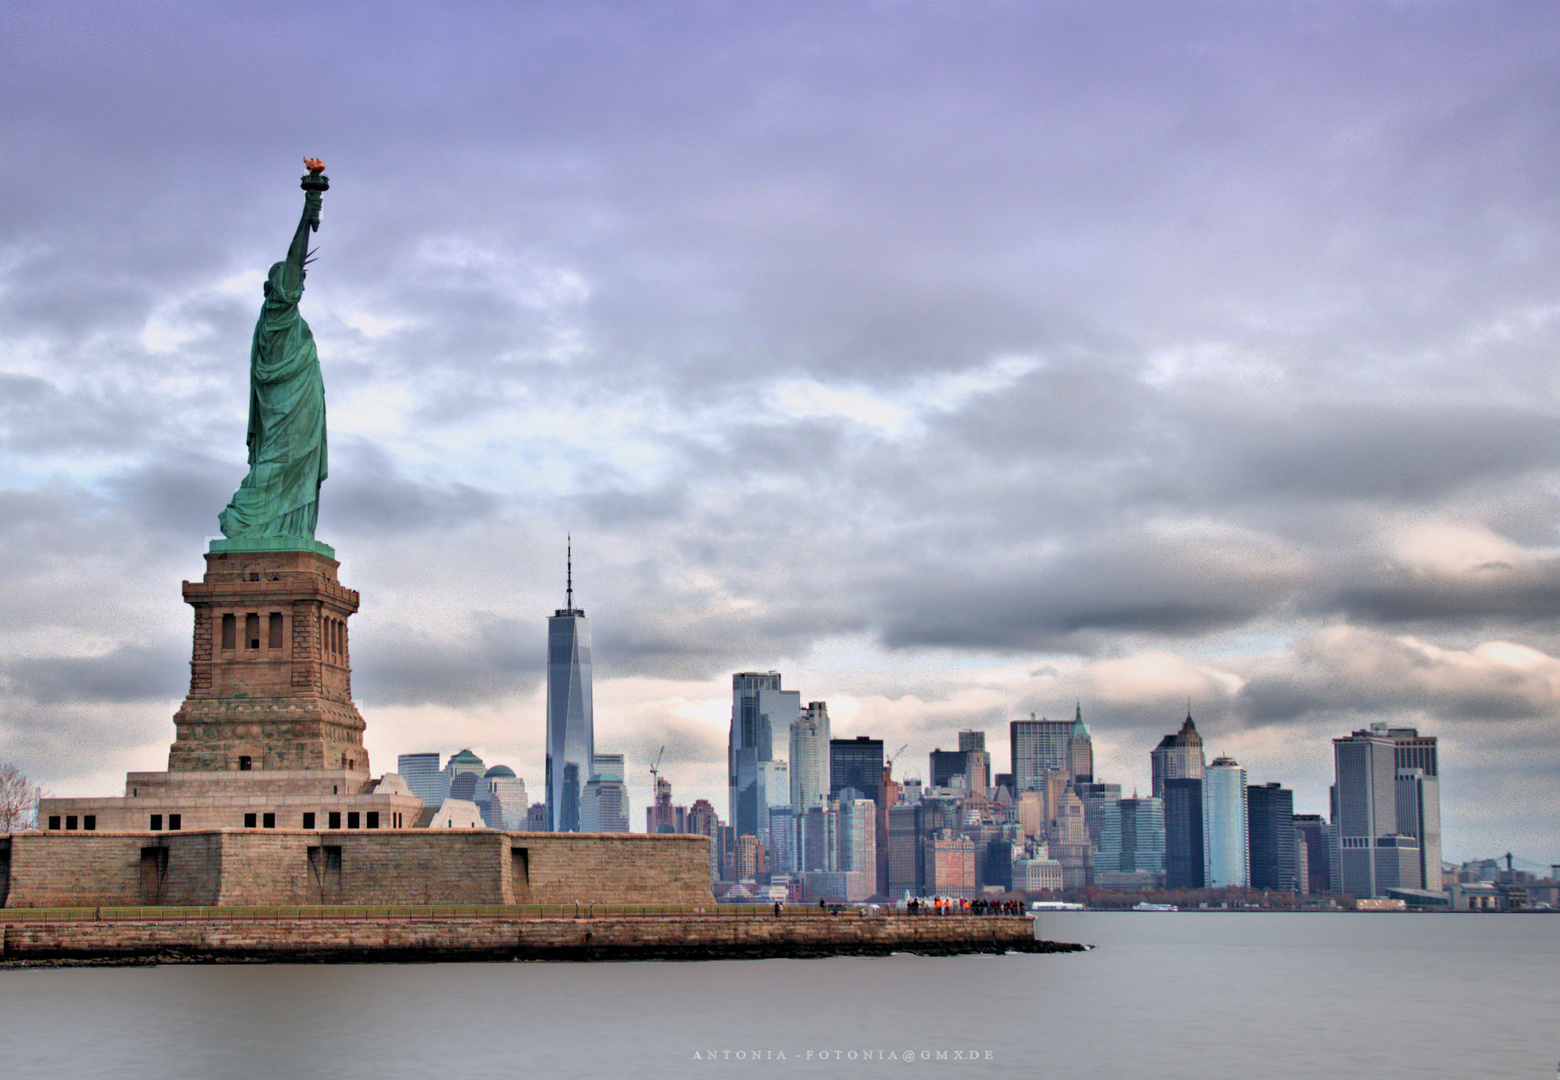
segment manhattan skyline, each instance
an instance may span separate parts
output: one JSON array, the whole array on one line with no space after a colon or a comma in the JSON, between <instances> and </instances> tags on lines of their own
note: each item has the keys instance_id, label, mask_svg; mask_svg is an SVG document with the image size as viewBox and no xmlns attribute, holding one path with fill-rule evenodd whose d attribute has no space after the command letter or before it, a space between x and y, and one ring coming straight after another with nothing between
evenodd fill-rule
<instances>
[{"instance_id":1,"label":"manhattan skyline","mask_svg":"<svg viewBox=\"0 0 1560 1080\"><path fill-rule=\"evenodd\" d=\"M245 360L261 276L305 154L331 162L331 200L306 298L328 390L332 458L317 527L363 604L353 623L353 685L376 763L413 750L474 746L542 789L547 613L557 608L555 555L571 531L594 628L596 736L626 756L638 823L658 746L679 801L724 803L732 673L779 670L804 701L826 701L834 738L874 737L922 774L927 753L976 728L997 748L1010 720L1085 711L1099 777L1148 794L1148 750L1191 709L1208 750L1295 790L1295 813L1325 813L1333 738L1380 720L1438 736L1446 859L1503 853L1559 862L1548 809L1560 801L1560 240L1555 196L1559 17L1542 5L1162 4L1121 12L916 3L747 6L666 4L644 11L570 4L196 11L37 3L0 11L0 140L0 507L0 752L56 795L100 794L164 759L188 668L189 613L179 599L243 462ZM263 92L284 57L307 68L308 98L279 120Z\"/></svg>"}]
</instances>

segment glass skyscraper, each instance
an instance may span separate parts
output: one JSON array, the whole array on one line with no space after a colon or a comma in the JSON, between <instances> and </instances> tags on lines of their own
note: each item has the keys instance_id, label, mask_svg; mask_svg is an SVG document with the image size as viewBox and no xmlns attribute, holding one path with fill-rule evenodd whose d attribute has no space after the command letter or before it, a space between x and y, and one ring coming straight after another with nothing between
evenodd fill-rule
<instances>
[{"instance_id":1,"label":"glass skyscraper","mask_svg":"<svg viewBox=\"0 0 1560 1080\"><path fill-rule=\"evenodd\" d=\"M594 773L591 637L590 624L583 610L574 607L572 596L572 543L569 547L566 606L549 618L545 798L547 832L578 832L581 828L580 806L584 788Z\"/></svg>"},{"instance_id":2,"label":"glass skyscraper","mask_svg":"<svg viewBox=\"0 0 1560 1080\"><path fill-rule=\"evenodd\" d=\"M1166 852L1164 808L1161 798L1134 798L1124 799L1101 799L1091 808L1098 816L1100 825L1095 866L1095 873L1144 874L1158 880L1164 873ZM1091 835L1095 829L1090 821Z\"/></svg>"},{"instance_id":3,"label":"glass skyscraper","mask_svg":"<svg viewBox=\"0 0 1560 1080\"><path fill-rule=\"evenodd\" d=\"M790 727L790 763L791 805L794 816L799 817L808 811L826 807L830 789L830 725L825 702L810 702L805 711Z\"/></svg>"},{"instance_id":4,"label":"glass skyscraper","mask_svg":"<svg viewBox=\"0 0 1560 1080\"><path fill-rule=\"evenodd\" d=\"M1231 758L1221 755L1205 769L1203 777L1203 809L1205 884L1207 888L1244 887L1249 883L1248 811L1247 804L1248 794L1245 769Z\"/></svg>"},{"instance_id":5,"label":"glass skyscraper","mask_svg":"<svg viewBox=\"0 0 1560 1080\"><path fill-rule=\"evenodd\" d=\"M580 832L625 833L629 831L627 790L624 775L624 756L620 754L592 753L593 774L585 787L580 810Z\"/></svg>"},{"instance_id":6,"label":"glass skyscraper","mask_svg":"<svg viewBox=\"0 0 1560 1080\"><path fill-rule=\"evenodd\" d=\"M426 807L437 809L443 800L443 790L440 769L440 754L436 752L419 752L399 755L397 769L414 795L423 800Z\"/></svg>"},{"instance_id":7,"label":"glass skyscraper","mask_svg":"<svg viewBox=\"0 0 1560 1080\"><path fill-rule=\"evenodd\" d=\"M791 726L801 715L800 692L781 690L781 674L772 671L763 673L750 672L736 673L733 677L733 704L728 749L728 774L731 822L735 836L768 836L768 807L788 802L791 794L787 775L783 794L779 786L780 772L772 767L761 771L760 764L774 763L773 742L776 727L788 738Z\"/></svg>"}]
</instances>

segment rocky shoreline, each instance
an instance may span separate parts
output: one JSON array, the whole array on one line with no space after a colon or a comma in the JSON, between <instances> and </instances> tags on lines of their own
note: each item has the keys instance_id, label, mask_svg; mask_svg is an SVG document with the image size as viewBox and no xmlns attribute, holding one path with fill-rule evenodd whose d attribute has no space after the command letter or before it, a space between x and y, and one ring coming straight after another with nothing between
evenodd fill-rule
<instances>
[{"instance_id":1,"label":"rocky shoreline","mask_svg":"<svg viewBox=\"0 0 1560 1080\"><path fill-rule=\"evenodd\" d=\"M1083 951L1083 945L1037 940L1030 917L896 916L862 918L789 913L777 918L748 915L620 916L585 918L467 917L413 917L199 918L17 921L0 923L0 968L190 963L344 963L676 961L888 955L902 953L932 956Z\"/></svg>"}]
</instances>

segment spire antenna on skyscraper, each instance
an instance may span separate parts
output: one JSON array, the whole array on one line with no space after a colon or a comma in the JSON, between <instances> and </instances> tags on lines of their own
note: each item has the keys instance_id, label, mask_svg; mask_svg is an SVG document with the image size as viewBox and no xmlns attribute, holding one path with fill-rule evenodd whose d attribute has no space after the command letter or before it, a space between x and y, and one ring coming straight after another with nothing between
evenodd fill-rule
<instances>
[{"instance_id":1,"label":"spire antenna on skyscraper","mask_svg":"<svg viewBox=\"0 0 1560 1080\"><path fill-rule=\"evenodd\" d=\"M545 823L547 831L580 832L582 798L595 773L594 750L591 640L589 619L574 605L572 593L572 534L566 534L566 608L557 610L548 622L548 654ZM621 763L615 773L621 781Z\"/></svg>"}]
</instances>

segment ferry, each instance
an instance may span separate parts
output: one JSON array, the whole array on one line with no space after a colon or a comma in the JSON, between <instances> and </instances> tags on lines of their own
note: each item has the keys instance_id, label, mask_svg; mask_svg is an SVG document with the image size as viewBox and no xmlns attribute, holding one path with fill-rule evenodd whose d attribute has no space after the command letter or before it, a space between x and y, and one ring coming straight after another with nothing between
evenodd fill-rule
<instances>
[{"instance_id":1,"label":"ferry","mask_svg":"<svg viewBox=\"0 0 1560 1080\"><path fill-rule=\"evenodd\" d=\"M1085 910L1084 904L1059 901L1036 901L1030 904L1031 912L1052 911L1080 911Z\"/></svg>"},{"instance_id":2,"label":"ferry","mask_svg":"<svg viewBox=\"0 0 1560 1080\"><path fill-rule=\"evenodd\" d=\"M1160 912L1175 912L1180 909L1174 904L1154 903L1143 901L1135 905L1132 910L1137 911Z\"/></svg>"}]
</instances>

